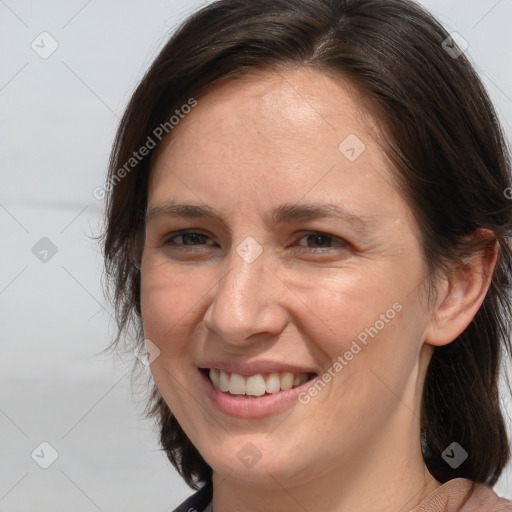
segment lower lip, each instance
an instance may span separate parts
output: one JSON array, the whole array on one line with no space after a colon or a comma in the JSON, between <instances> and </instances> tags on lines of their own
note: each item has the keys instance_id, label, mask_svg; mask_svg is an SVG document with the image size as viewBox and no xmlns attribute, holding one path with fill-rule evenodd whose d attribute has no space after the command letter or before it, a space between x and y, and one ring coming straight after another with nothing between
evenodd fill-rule
<instances>
[{"instance_id":1,"label":"lower lip","mask_svg":"<svg viewBox=\"0 0 512 512\"><path fill-rule=\"evenodd\" d=\"M208 397L218 410L226 415L248 419L260 418L274 414L282 411L293 404L299 403L298 396L311 385L311 380L295 388L259 397L249 397L245 395L233 395L221 391L214 386L208 377L201 371L199 371L202 380Z\"/></svg>"}]
</instances>

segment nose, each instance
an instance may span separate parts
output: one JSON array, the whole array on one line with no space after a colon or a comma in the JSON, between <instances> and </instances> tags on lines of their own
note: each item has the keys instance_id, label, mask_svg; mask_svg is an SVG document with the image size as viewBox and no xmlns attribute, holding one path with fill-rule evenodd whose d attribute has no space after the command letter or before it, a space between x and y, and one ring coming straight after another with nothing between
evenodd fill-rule
<instances>
[{"instance_id":1,"label":"nose","mask_svg":"<svg viewBox=\"0 0 512 512\"><path fill-rule=\"evenodd\" d=\"M214 296L205 313L203 321L207 329L216 333L224 343L241 347L261 339L262 336L274 337L284 330L287 320L287 314L284 306L286 299L286 287L275 271L267 266L268 261L264 250L253 262L250 258L241 257L234 246L228 257L228 267L219 278L219 283L213 291Z\"/></svg>"}]
</instances>

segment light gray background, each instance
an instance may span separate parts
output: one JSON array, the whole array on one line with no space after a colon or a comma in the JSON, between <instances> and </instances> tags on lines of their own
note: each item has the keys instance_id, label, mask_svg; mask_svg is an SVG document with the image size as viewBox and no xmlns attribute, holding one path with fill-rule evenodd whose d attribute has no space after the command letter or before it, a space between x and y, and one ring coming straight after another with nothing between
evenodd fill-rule
<instances>
[{"instance_id":1,"label":"light gray background","mask_svg":"<svg viewBox=\"0 0 512 512\"><path fill-rule=\"evenodd\" d=\"M0 361L0 512L28 511L169 511L192 492L179 478L159 450L153 427L137 413L142 408L131 399L128 364L98 354L108 343L113 331L100 286L102 261L93 236L100 232L102 203L93 197L92 189L103 184L110 147L118 120L132 90L175 26L202 2L194 1L30 1L0 0L0 39L3 59L0 68L1 149L0 228L0 324L2 354ZM430 0L423 3L436 14L450 31L458 31L469 43L468 52L480 72L499 111L507 134L512 134L512 71L511 0ZM44 471L32 460L31 453L45 440L60 454L54 464ZM58 42L58 48L47 60L40 57L30 45L45 30ZM58 251L47 263L38 260L31 249L42 237L49 237ZM510 467L495 489L501 494L512 498L512 481Z\"/></svg>"}]
</instances>

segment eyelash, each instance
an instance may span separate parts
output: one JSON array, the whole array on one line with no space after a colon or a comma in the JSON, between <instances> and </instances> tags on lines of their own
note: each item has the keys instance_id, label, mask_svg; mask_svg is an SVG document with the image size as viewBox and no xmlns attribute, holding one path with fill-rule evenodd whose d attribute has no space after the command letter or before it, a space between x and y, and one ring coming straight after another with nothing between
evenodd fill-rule
<instances>
[{"instance_id":1,"label":"eyelash","mask_svg":"<svg viewBox=\"0 0 512 512\"><path fill-rule=\"evenodd\" d=\"M192 244L189 246L186 244L176 244L172 242L173 239L184 235L193 235L208 238L208 236L202 233L194 231L187 231L185 230L174 233L164 241L164 245L173 245L181 249L195 251L199 250L193 246L203 244ZM333 235L319 231L310 231L301 236L298 240L311 236L320 236L329 239L334 242L338 241L339 245L339 248L349 248L350 244L346 241ZM308 249L316 253L320 252L324 252L328 249L334 249L337 247L330 247L324 248L320 247L314 248L315 247L297 246L303 249Z\"/></svg>"}]
</instances>

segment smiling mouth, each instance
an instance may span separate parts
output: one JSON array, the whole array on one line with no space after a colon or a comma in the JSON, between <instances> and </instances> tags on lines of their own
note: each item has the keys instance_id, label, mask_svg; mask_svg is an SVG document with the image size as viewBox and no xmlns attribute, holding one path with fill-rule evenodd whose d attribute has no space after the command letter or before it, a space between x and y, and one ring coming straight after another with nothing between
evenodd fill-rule
<instances>
[{"instance_id":1,"label":"smiling mouth","mask_svg":"<svg viewBox=\"0 0 512 512\"><path fill-rule=\"evenodd\" d=\"M200 370L210 381L215 388L220 391L232 395L244 395L250 397L260 397L274 394L301 386L318 375L314 373L297 373L289 372L262 374L257 374L246 377L235 373L230 373L223 370L212 368L204 368Z\"/></svg>"}]
</instances>

